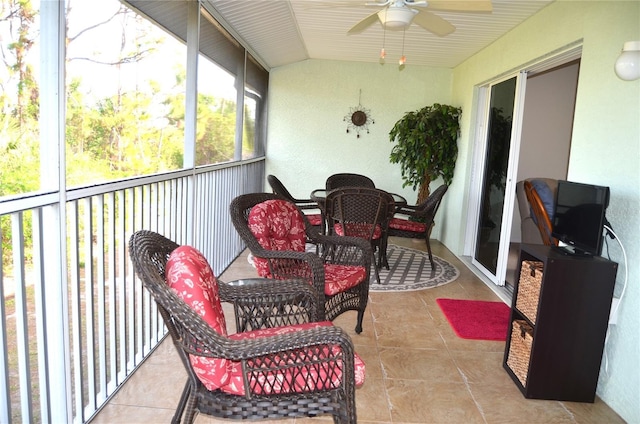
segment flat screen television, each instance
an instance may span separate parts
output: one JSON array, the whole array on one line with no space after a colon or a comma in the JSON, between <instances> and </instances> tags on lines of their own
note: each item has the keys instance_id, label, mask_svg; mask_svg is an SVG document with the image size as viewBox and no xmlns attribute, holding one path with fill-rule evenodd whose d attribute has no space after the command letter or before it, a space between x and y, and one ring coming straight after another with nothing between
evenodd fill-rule
<instances>
[{"instance_id":1,"label":"flat screen television","mask_svg":"<svg viewBox=\"0 0 640 424\"><path fill-rule=\"evenodd\" d=\"M552 228L552 236L566 244L563 248L571 253L596 256L601 255L603 242L603 228L606 221L605 214L609 201L609 187L559 180L558 184Z\"/></svg>"}]
</instances>

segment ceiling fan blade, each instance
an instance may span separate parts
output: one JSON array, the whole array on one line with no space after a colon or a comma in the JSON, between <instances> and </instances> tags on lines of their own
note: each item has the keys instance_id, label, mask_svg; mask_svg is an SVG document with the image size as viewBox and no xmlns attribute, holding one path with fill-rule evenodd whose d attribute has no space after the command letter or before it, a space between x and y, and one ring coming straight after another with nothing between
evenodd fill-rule
<instances>
[{"instance_id":1,"label":"ceiling fan blade","mask_svg":"<svg viewBox=\"0 0 640 424\"><path fill-rule=\"evenodd\" d=\"M425 10L420 10L418 14L414 18L413 22L419 25L423 28L441 37L445 36L455 31L455 28L452 24L436 15Z\"/></svg>"},{"instance_id":2,"label":"ceiling fan blade","mask_svg":"<svg viewBox=\"0 0 640 424\"><path fill-rule=\"evenodd\" d=\"M459 0L431 0L427 2L429 10L443 11L466 12L492 12L492 4L491 0L465 0L467 1Z\"/></svg>"},{"instance_id":3,"label":"ceiling fan blade","mask_svg":"<svg viewBox=\"0 0 640 424\"><path fill-rule=\"evenodd\" d=\"M349 35L358 34L378 20L377 11L370 15L360 21L353 26L347 33Z\"/></svg>"}]
</instances>

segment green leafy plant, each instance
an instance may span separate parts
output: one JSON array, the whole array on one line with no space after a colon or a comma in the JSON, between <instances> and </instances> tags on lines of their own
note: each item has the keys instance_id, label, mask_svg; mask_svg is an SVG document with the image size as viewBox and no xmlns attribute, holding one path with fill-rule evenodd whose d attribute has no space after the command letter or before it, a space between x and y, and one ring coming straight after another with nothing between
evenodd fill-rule
<instances>
[{"instance_id":1,"label":"green leafy plant","mask_svg":"<svg viewBox=\"0 0 640 424\"><path fill-rule=\"evenodd\" d=\"M458 151L457 142L459 131L459 118L462 112L461 108L436 103L431 106L427 106L416 111L408 112L399 120L395 124L389 134L390 142L398 142L391 151L390 158L391 163L400 163L403 181L403 187L412 186L414 190L419 187L417 203L424 201L429 195L429 183L441 176L445 184L450 184L453 178L455 165Z\"/></svg>"}]
</instances>

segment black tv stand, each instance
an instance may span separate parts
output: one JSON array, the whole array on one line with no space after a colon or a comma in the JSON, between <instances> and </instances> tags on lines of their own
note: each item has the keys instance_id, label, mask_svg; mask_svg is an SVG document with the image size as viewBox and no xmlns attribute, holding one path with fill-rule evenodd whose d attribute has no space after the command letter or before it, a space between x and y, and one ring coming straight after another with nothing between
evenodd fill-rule
<instances>
[{"instance_id":1,"label":"black tv stand","mask_svg":"<svg viewBox=\"0 0 640 424\"><path fill-rule=\"evenodd\" d=\"M526 398L570 401L577 402L594 402L617 271L617 264L599 256L576 256L559 253L561 248L539 245L522 244L518 269L519 278L515 283L510 322L503 363L505 369Z\"/></svg>"}]
</instances>

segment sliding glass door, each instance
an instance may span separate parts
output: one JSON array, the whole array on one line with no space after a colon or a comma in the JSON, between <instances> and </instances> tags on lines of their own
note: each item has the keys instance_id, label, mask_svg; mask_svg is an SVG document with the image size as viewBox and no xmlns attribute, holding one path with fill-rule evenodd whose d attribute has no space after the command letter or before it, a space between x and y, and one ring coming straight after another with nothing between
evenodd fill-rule
<instances>
[{"instance_id":1,"label":"sliding glass door","mask_svg":"<svg viewBox=\"0 0 640 424\"><path fill-rule=\"evenodd\" d=\"M482 166L481 180L479 184L479 194L475 224L475 244L473 254L473 263L494 282L499 285L503 285L507 259L515 185L511 175L515 175L517 165L516 161L520 131L521 113L516 105L520 104L518 97L524 93L525 74L517 75L489 86L484 90L488 90L486 108L484 113L485 129L483 148L484 156Z\"/></svg>"}]
</instances>

